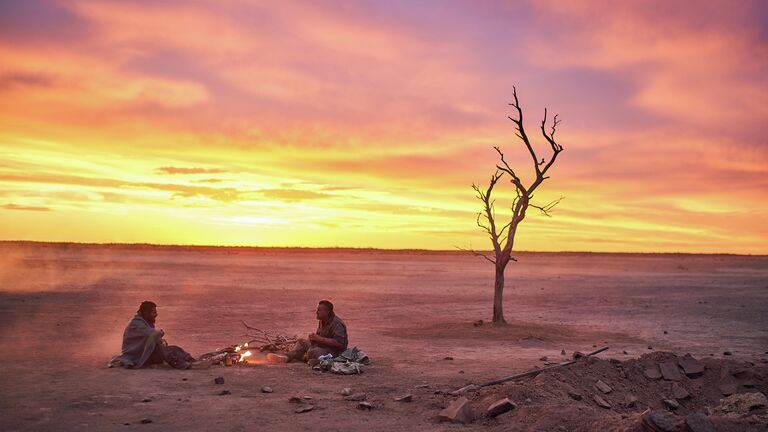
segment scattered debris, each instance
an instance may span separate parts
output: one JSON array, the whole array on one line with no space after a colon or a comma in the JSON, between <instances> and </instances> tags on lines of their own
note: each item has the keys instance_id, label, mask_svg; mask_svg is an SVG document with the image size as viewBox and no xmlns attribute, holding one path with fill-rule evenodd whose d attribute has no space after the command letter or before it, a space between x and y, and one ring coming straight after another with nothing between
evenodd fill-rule
<instances>
[{"instance_id":1,"label":"scattered debris","mask_svg":"<svg viewBox=\"0 0 768 432\"><path fill-rule=\"evenodd\" d=\"M653 410L642 416L642 424L647 430L655 432L675 432L679 423L679 419L673 414L667 411L659 410Z\"/></svg>"},{"instance_id":2,"label":"scattered debris","mask_svg":"<svg viewBox=\"0 0 768 432\"><path fill-rule=\"evenodd\" d=\"M690 393L684 388L677 383L676 382L672 384L671 389L671 393L674 398L678 400L686 399L690 397Z\"/></svg>"},{"instance_id":3,"label":"scattered debris","mask_svg":"<svg viewBox=\"0 0 768 432\"><path fill-rule=\"evenodd\" d=\"M262 386L261 388L261 392L264 393L273 393L273 389L271 387L267 386Z\"/></svg>"},{"instance_id":4,"label":"scattered debris","mask_svg":"<svg viewBox=\"0 0 768 432\"><path fill-rule=\"evenodd\" d=\"M371 410L374 408L372 404L368 402L360 402L357 406L358 409L365 410Z\"/></svg>"},{"instance_id":5,"label":"scattered debris","mask_svg":"<svg viewBox=\"0 0 768 432\"><path fill-rule=\"evenodd\" d=\"M610 409L611 405L604 399L601 396L597 395L593 395L593 399L597 405L603 408Z\"/></svg>"},{"instance_id":6,"label":"scattered debris","mask_svg":"<svg viewBox=\"0 0 768 432\"><path fill-rule=\"evenodd\" d=\"M723 354L725 356L731 356L732 354L732 352L728 351L724 351Z\"/></svg>"},{"instance_id":7,"label":"scattered debris","mask_svg":"<svg viewBox=\"0 0 768 432\"><path fill-rule=\"evenodd\" d=\"M216 377L214 380L215 384L220 384L218 385L224 384L225 381L223 377Z\"/></svg>"},{"instance_id":8,"label":"scattered debris","mask_svg":"<svg viewBox=\"0 0 768 432\"><path fill-rule=\"evenodd\" d=\"M704 373L704 367L703 363L698 360L694 358L689 354L686 355L678 359L678 364L683 370L684 374L690 378L694 378L699 376Z\"/></svg>"},{"instance_id":9,"label":"scattered debris","mask_svg":"<svg viewBox=\"0 0 768 432\"><path fill-rule=\"evenodd\" d=\"M450 356L445 356L443 360L450 361L454 360L454 358Z\"/></svg>"},{"instance_id":10,"label":"scattered debris","mask_svg":"<svg viewBox=\"0 0 768 432\"><path fill-rule=\"evenodd\" d=\"M288 401L290 402L288 403L304 403L304 399L302 397L298 396L291 396Z\"/></svg>"},{"instance_id":11,"label":"scattered debris","mask_svg":"<svg viewBox=\"0 0 768 432\"><path fill-rule=\"evenodd\" d=\"M472 421L471 407L467 398L463 396L454 401L446 408L441 411L438 415L439 420L448 421L455 423L468 423Z\"/></svg>"},{"instance_id":12,"label":"scattered debris","mask_svg":"<svg viewBox=\"0 0 768 432\"><path fill-rule=\"evenodd\" d=\"M601 380L598 380L595 385L596 388L603 393L606 394L610 393L613 389Z\"/></svg>"},{"instance_id":13,"label":"scattered debris","mask_svg":"<svg viewBox=\"0 0 768 432\"><path fill-rule=\"evenodd\" d=\"M144 403L148 403L152 401L152 399L148 398L143 399L141 402Z\"/></svg>"},{"instance_id":14,"label":"scattered debris","mask_svg":"<svg viewBox=\"0 0 768 432\"><path fill-rule=\"evenodd\" d=\"M486 411L486 415L490 417L495 417L502 414L512 410L517 407L509 398L505 398L497 401L492 404L488 407Z\"/></svg>"},{"instance_id":15,"label":"scattered debris","mask_svg":"<svg viewBox=\"0 0 768 432\"><path fill-rule=\"evenodd\" d=\"M223 390L218 394L221 396L225 395L229 395L232 393L228 390Z\"/></svg>"},{"instance_id":16,"label":"scattered debris","mask_svg":"<svg viewBox=\"0 0 768 432\"><path fill-rule=\"evenodd\" d=\"M583 396L582 394L574 390L568 390L568 394L572 399L577 400L577 401L582 400Z\"/></svg>"},{"instance_id":17,"label":"scattered debris","mask_svg":"<svg viewBox=\"0 0 768 432\"><path fill-rule=\"evenodd\" d=\"M366 393L357 393L345 397L344 399L348 401L362 401L366 400L367 396Z\"/></svg>"},{"instance_id":18,"label":"scattered debris","mask_svg":"<svg viewBox=\"0 0 768 432\"><path fill-rule=\"evenodd\" d=\"M153 420L150 418L144 418L139 421L143 424L146 424L153 423Z\"/></svg>"},{"instance_id":19,"label":"scattered debris","mask_svg":"<svg viewBox=\"0 0 768 432\"><path fill-rule=\"evenodd\" d=\"M740 417L748 414L753 410L768 406L768 400L764 394L760 392L755 392L751 393L742 393L732 395L722 400L720 404L715 410L716 413L720 413L727 417Z\"/></svg>"},{"instance_id":20,"label":"scattered debris","mask_svg":"<svg viewBox=\"0 0 768 432\"><path fill-rule=\"evenodd\" d=\"M419 384L414 387L416 388L429 388L429 384Z\"/></svg>"},{"instance_id":21,"label":"scattered debris","mask_svg":"<svg viewBox=\"0 0 768 432\"><path fill-rule=\"evenodd\" d=\"M574 351L572 355L573 360L574 359L578 359L586 356L581 352L579 351Z\"/></svg>"},{"instance_id":22,"label":"scattered debris","mask_svg":"<svg viewBox=\"0 0 768 432\"><path fill-rule=\"evenodd\" d=\"M311 411L314 409L314 406L310 404L305 404L296 408L294 412L297 413L303 413Z\"/></svg>"},{"instance_id":23,"label":"scattered debris","mask_svg":"<svg viewBox=\"0 0 768 432\"><path fill-rule=\"evenodd\" d=\"M625 398L623 402L624 407L629 408L635 407L638 401L637 397L631 394L628 394Z\"/></svg>"},{"instance_id":24,"label":"scattered debris","mask_svg":"<svg viewBox=\"0 0 768 432\"><path fill-rule=\"evenodd\" d=\"M395 398L394 401L401 402L410 402L413 400L413 396L412 394L408 394L403 396Z\"/></svg>"},{"instance_id":25,"label":"scattered debris","mask_svg":"<svg viewBox=\"0 0 768 432\"><path fill-rule=\"evenodd\" d=\"M663 401L664 406L671 410L675 410L679 408L680 408L680 404L674 399L663 399L662 403Z\"/></svg>"},{"instance_id":26,"label":"scattered debris","mask_svg":"<svg viewBox=\"0 0 768 432\"><path fill-rule=\"evenodd\" d=\"M538 360L542 361L546 361L544 362L548 361L548 357L547 356L543 356Z\"/></svg>"},{"instance_id":27,"label":"scattered debris","mask_svg":"<svg viewBox=\"0 0 768 432\"><path fill-rule=\"evenodd\" d=\"M652 380L658 380L662 378L662 374L659 369L658 365L654 365L645 369L643 372L644 376L649 379Z\"/></svg>"},{"instance_id":28,"label":"scattered debris","mask_svg":"<svg viewBox=\"0 0 768 432\"><path fill-rule=\"evenodd\" d=\"M659 364L659 368L664 379L670 381L678 381L682 380L682 376L679 369L677 361L671 360Z\"/></svg>"},{"instance_id":29,"label":"scattered debris","mask_svg":"<svg viewBox=\"0 0 768 432\"><path fill-rule=\"evenodd\" d=\"M348 396L352 394L352 392L351 388L343 388L341 392L342 395L344 396Z\"/></svg>"}]
</instances>

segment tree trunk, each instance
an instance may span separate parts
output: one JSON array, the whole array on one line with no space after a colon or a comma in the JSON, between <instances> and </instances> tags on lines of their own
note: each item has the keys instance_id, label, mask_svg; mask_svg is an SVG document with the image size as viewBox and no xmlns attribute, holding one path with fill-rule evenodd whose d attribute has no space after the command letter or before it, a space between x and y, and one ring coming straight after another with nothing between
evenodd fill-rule
<instances>
[{"instance_id":1,"label":"tree trunk","mask_svg":"<svg viewBox=\"0 0 768 432\"><path fill-rule=\"evenodd\" d=\"M503 300L504 278L504 272L505 266L497 264L496 266L494 295L493 310L493 318L492 322L498 324L502 324L506 323L503 313Z\"/></svg>"}]
</instances>

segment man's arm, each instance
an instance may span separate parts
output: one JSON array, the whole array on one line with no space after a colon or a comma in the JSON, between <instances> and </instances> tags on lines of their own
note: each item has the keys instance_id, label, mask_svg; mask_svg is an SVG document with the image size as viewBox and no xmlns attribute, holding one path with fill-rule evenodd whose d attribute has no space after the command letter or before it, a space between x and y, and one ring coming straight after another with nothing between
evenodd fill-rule
<instances>
[{"instance_id":1,"label":"man's arm","mask_svg":"<svg viewBox=\"0 0 768 432\"><path fill-rule=\"evenodd\" d=\"M320 336L316 334L310 334L309 337L310 342L314 343L317 345L326 347L334 350L338 350L343 349L343 345L340 342L333 338L325 338Z\"/></svg>"}]
</instances>

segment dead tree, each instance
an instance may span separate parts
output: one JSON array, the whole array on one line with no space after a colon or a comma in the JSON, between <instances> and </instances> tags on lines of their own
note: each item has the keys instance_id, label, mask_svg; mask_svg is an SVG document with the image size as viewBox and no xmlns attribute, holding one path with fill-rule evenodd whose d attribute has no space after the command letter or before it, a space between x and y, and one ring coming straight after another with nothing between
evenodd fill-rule
<instances>
[{"instance_id":1,"label":"dead tree","mask_svg":"<svg viewBox=\"0 0 768 432\"><path fill-rule=\"evenodd\" d=\"M547 132L548 113L546 107L540 128L542 134L550 146L553 154L547 159L538 157L524 127L523 114L514 86L513 89L514 102L509 104L517 110L517 118L507 117L516 124L517 136L525 145L532 159L536 178L528 185L524 185L519 175L507 162L500 147L494 147L500 158L496 171L491 177L488 187L484 190L474 183L472 187L483 204L483 211L478 213L476 224L489 235L493 246L493 259L480 251L469 250L474 254L482 257L495 265L495 276L493 310L493 323L505 323L503 309L504 272L509 261L518 261L511 256L514 245L515 237L521 222L525 219L527 208L532 207L537 209L546 216L550 217L550 212L560 201L562 197L542 206L536 205L531 202L538 187L548 178L547 174L563 147L555 141L556 128L560 122L557 115L553 116L551 128ZM492 193L498 181L506 175L515 189L516 195L512 202L510 220L500 228L497 224L494 199Z\"/></svg>"}]
</instances>

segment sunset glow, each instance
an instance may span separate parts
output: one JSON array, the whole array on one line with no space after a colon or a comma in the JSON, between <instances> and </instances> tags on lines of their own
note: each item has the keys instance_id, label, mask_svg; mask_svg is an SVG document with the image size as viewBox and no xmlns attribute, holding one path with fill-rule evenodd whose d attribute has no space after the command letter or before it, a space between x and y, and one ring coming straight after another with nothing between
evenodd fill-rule
<instances>
[{"instance_id":1,"label":"sunset glow","mask_svg":"<svg viewBox=\"0 0 768 432\"><path fill-rule=\"evenodd\" d=\"M768 253L768 32L768 6L763 2L564 2L428 2L72 1L0 2L0 240L18 240L272 246L452 249L456 246L488 249L490 243L474 223L480 207L469 185L487 182L497 163L493 145L501 146L519 171L531 173L530 159L507 117L513 84L517 87L529 131L542 155L549 149L536 131L545 106L560 114L559 141L565 149L535 199L542 204L565 196L550 218L530 211L515 244L523 250ZM505 183L498 201L498 214L504 214L503 197L515 192Z\"/></svg>"}]
</instances>

